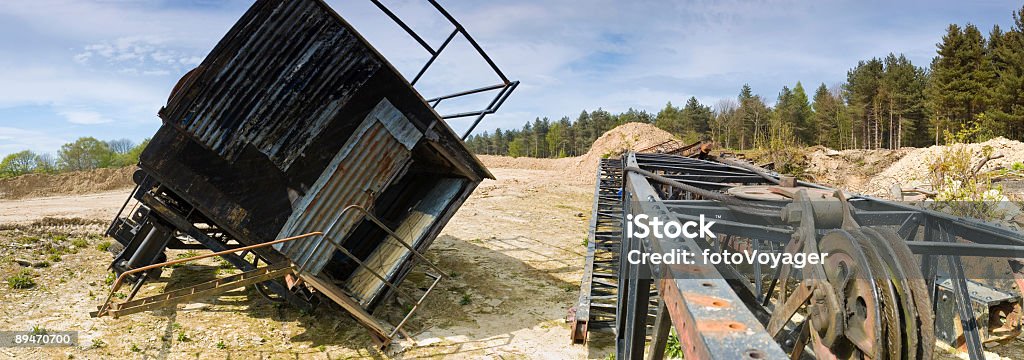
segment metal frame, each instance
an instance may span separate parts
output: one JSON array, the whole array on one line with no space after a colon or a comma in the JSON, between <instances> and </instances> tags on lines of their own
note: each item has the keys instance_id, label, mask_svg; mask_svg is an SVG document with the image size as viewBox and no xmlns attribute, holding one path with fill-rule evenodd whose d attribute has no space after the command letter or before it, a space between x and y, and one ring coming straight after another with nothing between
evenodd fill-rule
<instances>
[{"instance_id":1,"label":"metal frame","mask_svg":"<svg viewBox=\"0 0 1024 360\"><path fill-rule=\"evenodd\" d=\"M650 339L649 358L662 358L667 331L663 330L666 311L678 333L687 358L789 358L777 342L801 330L796 328L774 340L765 329L771 313L759 282L732 281L742 275L732 266L631 266L620 257L616 331L616 357L622 359L643 358L645 341ZM788 244L798 229L787 223L782 204L769 204L754 209L737 205L738 201L722 192L733 186L749 184L774 185L786 180L766 170L731 160L712 157L715 162L672 155L627 153L624 157L622 197L623 216L641 211L681 221L693 220L700 214L715 218L718 238L738 237L755 240L754 246L776 248ZM850 216L863 226L884 226L892 228L914 254L921 256L921 268L932 294L933 306L938 276L948 276L967 350L971 359L982 359L982 342L960 256L982 256L1007 259L1018 286L1024 283L1024 243L1024 235L983 221L958 217L936 211L861 195L849 195ZM630 239L622 234L619 255L636 248L658 253L672 248L696 251L708 246L720 250L721 242L701 243L692 240ZM587 276L593 274L590 248L575 316L581 322L581 305L590 302ZM644 290L646 271L654 275L658 299L654 308L647 300L651 293ZM645 333L646 314L653 310L656 315L655 331ZM599 217L598 204L607 191L601 187L599 174L594 215ZM798 186L830 191L835 189L807 182L795 182ZM574 331L573 342L587 337ZM948 273L939 275L940 260ZM753 211L772 216L750 216ZM736 324L723 327L710 324ZM750 349L759 352L751 356Z\"/></svg>"},{"instance_id":2,"label":"metal frame","mask_svg":"<svg viewBox=\"0 0 1024 360\"><path fill-rule=\"evenodd\" d=\"M129 278L136 274L144 273L167 266L185 263L212 257L241 257L235 253L258 249L315 236L325 239L329 245L356 261L360 267L364 267L372 274L397 293L412 297L399 289L397 284L391 282L377 272L370 268L333 239L326 235L338 220L335 220L326 231L317 231L258 244L227 249L182 259L178 259L131 269L122 273L116 278L106 299L93 316L116 315L112 309L130 303L144 282L140 281L136 282L127 298L120 304L113 304L113 296ZM340 220L348 211L357 211L386 232L421 261L437 273L428 275L435 280L416 301L411 309L390 332L385 332L375 326L375 321L367 320L357 315L365 313L361 308L346 309L353 313L363 325L373 330L381 341L380 347L385 347L392 342L396 334L401 333L408 338L412 338L401 330L426 298L446 276L443 271L370 212L360 205L348 205L340 211ZM290 263L286 266L272 264L261 268L252 268L249 272L264 270L288 270L300 275L306 273L301 265ZM283 275L283 273L270 272L253 279L257 282L268 281ZM239 287L235 282L227 282L223 285ZM175 290L158 296L163 297L179 291ZM279 276L268 277L277 273ZM370 314L364 314L371 319Z\"/></svg>"},{"instance_id":3,"label":"metal frame","mask_svg":"<svg viewBox=\"0 0 1024 360\"><path fill-rule=\"evenodd\" d=\"M579 299L577 303L570 311L569 321L571 325L573 343L586 343L589 330L604 329L612 329L615 324L616 303L617 299L619 255L622 231L622 163L620 159L600 159L595 188L595 195L587 245L587 249Z\"/></svg>"},{"instance_id":4,"label":"metal frame","mask_svg":"<svg viewBox=\"0 0 1024 360\"><path fill-rule=\"evenodd\" d=\"M427 0L454 28L442 43L435 49L399 17L379 0L371 0L380 10L395 22L428 52L431 56L409 83L414 86L456 36L461 34L465 39L487 63L494 73L502 81L497 84L453 93L425 100L431 107L436 108L442 100L451 99L474 94L497 90L498 91L486 107L480 110L442 115L442 119L449 119L476 116L476 118L462 137L462 141L466 139L483 119L486 115L495 113L519 84L518 80L511 82L490 57L462 25L445 9L435 0Z\"/></svg>"}]
</instances>

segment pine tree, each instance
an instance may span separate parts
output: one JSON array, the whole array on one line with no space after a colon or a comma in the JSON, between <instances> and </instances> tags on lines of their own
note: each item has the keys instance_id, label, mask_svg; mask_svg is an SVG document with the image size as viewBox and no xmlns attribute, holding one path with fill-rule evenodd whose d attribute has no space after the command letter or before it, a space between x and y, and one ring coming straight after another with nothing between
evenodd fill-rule
<instances>
[{"instance_id":1,"label":"pine tree","mask_svg":"<svg viewBox=\"0 0 1024 360\"><path fill-rule=\"evenodd\" d=\"M1024 139L1024 89L1024 44L1024 6L1018 11L1014 11L1013 16L1014 23L1010 30L1004 33L996 25L989 37L989 48L990 60L995 78L990 92L991 108L985 112L986 117L1003 124L1006 135L1014 139Z\"/></svg>"},{"instance_id":2,"label":"pine tree","mask_svg":"<svg viewBox=\"0 0 1024 360\"><path fill-rule=\"evenodd\" d=\"M993 84L994 76L987 54L986 41L976 26L969 24L962 28L954 23L947 28L947 33L937 45L937 56L932 59L931 73L926 91L928 98L927 106L933 117L932 122L937 144L941 132L945 130L955 130L954 126L959 127L973 126L977 116L986 110L989 99L986 88Z\"/></svg>"},{"instance_id":3,"label":"pine tree","mask_svg":"<svg viewBox=\"0 0 1024 360\"><path fill-rule=\"evenodd\" d=\"M854 146L859 146L863 148L878 148L880 143L878 120L881 108L879 94L880 83L883 72L883 62L875 57L870 60L858 62L857 66L849 71L847 75L847 82L844 86L848 97L848 103L860 135L859 137L854 137Z\"/></svg>"},{"instance_id":4,"label":"pine tree","mask_svg":"<svg viewBox=\"0 0 1024 360\"><path fill-rule=\"evenodd\" d=\"M789 122L795 131L798 141L804 144L815 144L817 133L817 129L814 123L813 112L809 102L808 97L800 81L798 81L793 89L790 100L790 104Z\"/></svg>"}]
</instances>

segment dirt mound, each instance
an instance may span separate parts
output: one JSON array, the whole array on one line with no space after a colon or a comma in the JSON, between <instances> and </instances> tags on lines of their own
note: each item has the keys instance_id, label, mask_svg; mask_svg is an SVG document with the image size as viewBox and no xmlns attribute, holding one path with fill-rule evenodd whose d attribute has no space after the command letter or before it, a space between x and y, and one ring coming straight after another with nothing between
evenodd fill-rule
<instances>
[{"instance_id":1,"label":"dirt mound","mask_svg":"<svg viewBox=\"0 0 1024 360\"><path fill-rule=\"evenodd\" d=\"M0 199L16 199L30 197L42 197L55 195L76 194L84 194L126 188L135 186L130 177L135 170L134 166L119 168L107 168L91 170L70 172L58 174L28 174L6 179L0 179Z\"/></svg>"},{"instance_id":2,"label":"dirt mound","mask_svg":"<svg viewBox=\"0 0 1024 360\"><path fill-rule=\"evenodd\" d=\"M910 150L906 155L886 169L880 172L870 180L870 188L862 189L865 194L880 195L888 193L888 189L895 183L899 183L902 187L929 186L929 166L948 146L932 146L930 147ZM989 161L982 169L982 171L992 170L1004 167L1009 167L1014 163L1024 162L1024 143L1000 137L980 143L966 144L967 149L971 154L972 164L980 162L984 157L982 153L985 146L991 146L994 154L1002 154L1002 158Z\"/></svg>"},{"instance_id":3,"label":"dirt mound","mask_svg":"<svg viewBox=\"0 0 1024 360\"><path fill-rule=\"evenodd\" d=\"M675 141L678 146L683 146L682 142L669 133L653 125L644 123L626 123L610 130L597 139L586 154L577 158L575 163L566 168L567 174L571 178L593 183L596 169L601 158L617 157L627 150L640 150L669 141Z\"/></svg>"},{"instance_id":4,"label":"dirt mound","mask_svg":"<svg viewBox=\"0 0 1024 360\"><path fill-rule=\"evenodd\" d=\"M916 149L910 148L904 148L895 150L881 149L874 150L856 149L838 151L822 146L809 147L807 154L807 167L805 173L811 181L863 193L871 178Z\"/></svg>"}]
</instances>

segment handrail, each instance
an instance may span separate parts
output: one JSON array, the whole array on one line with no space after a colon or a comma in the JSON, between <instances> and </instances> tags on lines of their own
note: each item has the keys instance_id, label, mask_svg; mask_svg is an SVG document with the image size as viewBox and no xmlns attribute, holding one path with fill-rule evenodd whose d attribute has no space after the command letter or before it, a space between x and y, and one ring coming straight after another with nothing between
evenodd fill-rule
<instances>
[{"instance_id":1,"label":"handrail","mask_svg":"<svg viewBox=\"0 0 1024 360\"><path fill-rule=\"evenodd\" d=\"M125 278L130 275L161 267L193 261L216 256L259 248L318 235L326 241L328 246L342 251L345 255L350 257L389 287L399 293L405 294L399 288L356 257L335 241L327 234L348 211L357 210L373 223L386 232L416 257L437 273L434 277L434 281L403 318L388 335L383 345L389 344L397 333L402 332L402 328L408 321L420 306L424 300L434 289L441 280L448 277L443 270L438 267L374 215L361 205L353 204L347 206L340 211L338 216L331 224L326 231L316 231L263 243L230 249L222 251L180 259L145 266L122 273L115 281L109 294L104 303L96 314L97 318L109 310L113 296L121 287ZM295 264L299 273L304 272L305 264Z\"/></svg>"},{"instance_id":2,"label":"handrail","mask_svg":"<svg viewBox=\"0 0 1024 360\"><path fill-rule=\"evenodd\" d=\"M166 266L189 262L206 258L259 248L304 238L316 235L324 235L323 232L317 231L295 236L279 239L273 241L230 249L218 252L169 261L161 263L153 264L130 270L124 272L116 279L106 300L99 310L96 316L102 316L109 309L113 294L117 292L122 285L125 278L130 275Z\"/></svg>"}]
</instances>

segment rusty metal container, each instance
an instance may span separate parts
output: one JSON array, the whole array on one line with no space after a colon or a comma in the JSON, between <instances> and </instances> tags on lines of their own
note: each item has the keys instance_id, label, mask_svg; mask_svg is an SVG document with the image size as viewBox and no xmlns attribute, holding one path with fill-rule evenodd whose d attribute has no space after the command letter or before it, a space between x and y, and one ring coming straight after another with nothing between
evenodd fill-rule
<instances>
[{"instance_id":1,"label":"rusty metal container","mask_svg":"<svg viewBox=\"0 0 1024 360\"><path fill-rule=\"evenodd\" d=\"M370 272L382 274L391 282L401 282L413 265L413 255L358 212L341 212L347 205L362 205L420 251L426 249L476 186L491 175L451 129L400 73L341 17L320 0L258 1L246 12L198 67L182 78L159 113L163 123L141 156L135 196L143 206L129 216L116 219L109 232L125 246L127 252L138 252L147 233L166 228L168 247L184 246L193 237L210 249L256 244L311 231L323 231L327 235L283 244L255 254L266 262L291 261L304 272L339 287L364 308L372 309L390 289ZM327 241L339 244L359 259L353 259L332 247Z\"/></svg>"}]
</instances>

